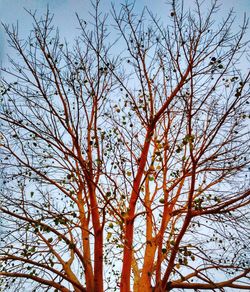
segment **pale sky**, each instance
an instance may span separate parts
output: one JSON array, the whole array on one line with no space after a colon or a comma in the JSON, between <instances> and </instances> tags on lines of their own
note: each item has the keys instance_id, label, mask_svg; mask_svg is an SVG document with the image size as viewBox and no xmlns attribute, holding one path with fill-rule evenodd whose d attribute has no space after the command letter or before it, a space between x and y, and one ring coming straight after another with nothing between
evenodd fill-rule
<instances>
[{"instance_id":1,"label":"pale sky","mask_svg":"<svg viewBox=\"0 0 250 292\"><path fill-rule=\"evenodd\" d=\"M60 28L61 35L63 35L70 42L78 34L76 29L77 25L75 14L76 11L82 18L88 18L88 11L91 9L90 0L0 0L0 18L1 22L11 24L16 24L18 19L21 34L24 38L28 35L31 27L31 18L24 9L24 7L33 11L37 10L38 15L43 13L46 9L46 8L49 3L50 10L55 14L54 24ZM249 17L250 15L250 0L221 0L219 1L222 5L218 18L222 17L226 17L227 13L231 7L234 7L236 15L236 21L240 25L242 19L245 11ZM135 0L138 11L145 5L151 10L163 19L169 14L169 9L166 4L167 0ZM6 60L6 55L8 52L8 47L2 27L0 29L0 63L4 60ZM104 12L108 12L112 2L118 5L125 2L125 0L102 0L101 5ZM185 0L185 5L191 8L193 0ZM205 0L209 3L210 3L210 0Z\"/></svg>"}]
</instances>

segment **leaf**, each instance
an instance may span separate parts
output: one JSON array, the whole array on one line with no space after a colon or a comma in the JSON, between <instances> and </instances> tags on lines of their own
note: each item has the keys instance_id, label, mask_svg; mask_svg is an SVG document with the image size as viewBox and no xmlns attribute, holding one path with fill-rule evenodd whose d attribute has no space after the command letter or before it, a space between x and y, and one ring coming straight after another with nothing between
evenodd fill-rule
<instances>
[{"instance_id":1,"label":"leaf","mask_svg":"<svg viewBox=\"0 0 250 292\"><path fill-rule=\"evenodd\" d=\"M33 252L31 253L35 252L36 248L33 246L32 248L31 246L30 252Z\"/></svg>"},{"instance_id":2,"label":"leaf","mask_svg":"<svg viewBox=\"0 0 250 292\"><path fill-rule=\"evenodd\" d=\"M162 204L166 203L165 202L164 198L162 198L158 201Z\"/></svg>"},{"instance_id":3,"label":"leaf","mask_svg":"<svg viewBox=\"0 0 250 292\"><path fill-rule=\"evenodd\" d=\"M74 249L75 248L75 244L73 243L69 243L69 249Z\"/></svg>"},{"instance_id":4,"label":"leaf","mask_svg":"<svg viewBox=\"0 0 250 292\"><path fill-rule=\"evenodd\" d=\"M132 172L131 174L131 171L127 171L126 175L127 173L127 176L131 176Z\"/></svg>"},{"instance_id":5,"label":"leaf","mask_svg":"<svg viewBox=\"0 0 250 292\"><path fill-rule=\"evenodd\" d=\"M109 240L112 236L112 234L113 233L109 232L107 234L107 238L108 242Z\"/></svg>"},{"instance_id":6,"label":"leaf","mask_svg":"<svg viewBox=\"0 0 250 292\"><path fill-rule=\"evenodd\" d=\"M48 242L51 243L53 240L52 236L51 238L48 238Z\"/></svg>"}]
</instances>

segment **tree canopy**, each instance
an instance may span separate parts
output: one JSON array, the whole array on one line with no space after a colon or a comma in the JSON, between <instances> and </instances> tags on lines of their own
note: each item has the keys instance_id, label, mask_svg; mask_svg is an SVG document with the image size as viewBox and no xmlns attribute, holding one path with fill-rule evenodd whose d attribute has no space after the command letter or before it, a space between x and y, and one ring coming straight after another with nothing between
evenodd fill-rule
<instances>
[{"instance_id":1,"label":"tree canopy","mask_svg":"<svg viewBox=\"0 0 250 292\"><path fill-rule=\"evenodd\" d=\"M209 9L197 0L192 11L185 9L182 1L173 1L166 7L166 20L161 20L145 7L139 15L131 3L123 4L118 11L114 6L108 15L101 13L98 0L93 3L91 20L83 20L78 14L79 36L73 45L61 39L59 31L53 24L53 15L48 11L41 17L31 11L27 11L33 19L33 28L25 40L20 38L17 27L4 25L12 53L7 66L1 68L0 142L1 160L0 223L0 291L22 291L28 287L30 291L122 291L165 291L187 289L199 290L250 289L249 274L249 203L250 198L249 179L249 96L250 73L242 69L242 62L249 61L249 46L246 36L248 20L243 18L241 28L235 29L233 10L221 21L214 21L219 8L217 0L212 2Z\"/></svg>"}]
</instances>

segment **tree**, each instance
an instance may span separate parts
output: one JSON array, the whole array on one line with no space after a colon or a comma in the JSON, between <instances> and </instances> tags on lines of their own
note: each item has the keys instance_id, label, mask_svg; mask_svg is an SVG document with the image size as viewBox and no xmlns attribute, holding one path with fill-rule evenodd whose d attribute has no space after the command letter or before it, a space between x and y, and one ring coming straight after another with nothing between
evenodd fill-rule
<instances>
[{"instance_id":1,"label":"tree","mask_svg":"<svg viewBox=\"0 0 250 292\"><path fill-rule=\"evenodd\" d=\"M12 49L18 54L18 58L9 58L11 68L2 68L1 93L1 151L2 155L1 221L0 270L1 286L4 291L20 291L26 288L42 291L123 291L165 291L183 289L223 290L224 288L249 289L249 198L249 100L250 72L243 72L240 61L248 58L247 43L244 39L248 21L244 19L241 28L234 33L233 11L219 24L212 21L218 8L217 0L207 10L197 1L194 11L185 11L182 2L172 0L168 26L145 8L140 15L136 15L133 4L123 5L119 11L112 7L112 27L99 9L99 0L93 4L93 20L86 22L77 15L81 33L73 46L60 40L59 32L53 26L53 17L48 11L41 19L29 11L35 25L26 41L20 39L17 28L4 25Z\"/></svg>"}]
</instances>

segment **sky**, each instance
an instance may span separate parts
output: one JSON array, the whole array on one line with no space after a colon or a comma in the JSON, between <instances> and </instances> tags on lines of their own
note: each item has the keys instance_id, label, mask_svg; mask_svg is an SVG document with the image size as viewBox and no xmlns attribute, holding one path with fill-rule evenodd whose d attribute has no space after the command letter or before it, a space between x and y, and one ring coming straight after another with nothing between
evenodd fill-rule
<instances>
[{"instance_id":1,"label":"sky","mask_svg":"<svg viewBox=\"0 0 250 292\"><path fill-rule=\"evenodd\" d=\"M28 35L32 26L32 22L31 18L23 8L30 9L33 11L37 10L37 14L40 15L45 12L48 4L49 4L50 10L55 14L54 23L60 28L60 32L69 42L72 41L77 34L77 22L75 12L76 12L83 18L89 19L88 12L91 8L90 0L0 0L0 21L9 25L19 23L20 33L24 38ZM250 18L250 0L220 0L222 6L220 11L217 16L218 21L227 15L228 11L233 7L235 11L236 19L236 27L242 23L244 13L245 11ZM156 14L163 19L169 14L169 10L166 4L166 0L136 0L136 8L139 12L145 5ZM0 30L0 64L6 62L7 58L6 55L11 52L8 48L7 40L3 29L1 25ZM125 0L102 0L101 6L104 12L108 12L113 1L118 5L125 2ZM193 0L184 0L186 6L192 8L192 4ZM205 1L210 2L210 0L206 0Z\"/></svg>"},{"instance_id":2,"label":"sky","mask_svg":"<svg viewBox=\"0 0 250 292\"><path fill-rule=\"evenodd\" d=\"M48 4L49 4L50 9L55 15L55 25L59 27L61 33L69 42L73 40L77 33L77 23L75 13L76 12L83 18L88 19L89 15L88 12L91 8L90 0L0 0L0 22L7 24L16 24L18 20L20 32L23 37L27 36L32 24L31 18L24 9L25 8L34 11L36 10L38 15L40 15L45 11ZM221 0L219 1L222 5L222 9L218 15L218 19L221 17L225 17L230 8L233 6L236 14L236 23L240 24L245 11L250 16L250 0ZM135 0L138 13L145 5L152 11L163 19L168 13L169 9L166 4L166 0ZM1 25L0 30L0 64L4 62L9 51L5 34ZM125 0L101 0L101 6L103 11L108 12L112 3L116 3L118 5L125 2ZM193 0L184 0L185 4L191 8ZM205 1L210 2L210 0Z\"/></svg>"}]
</instances>

